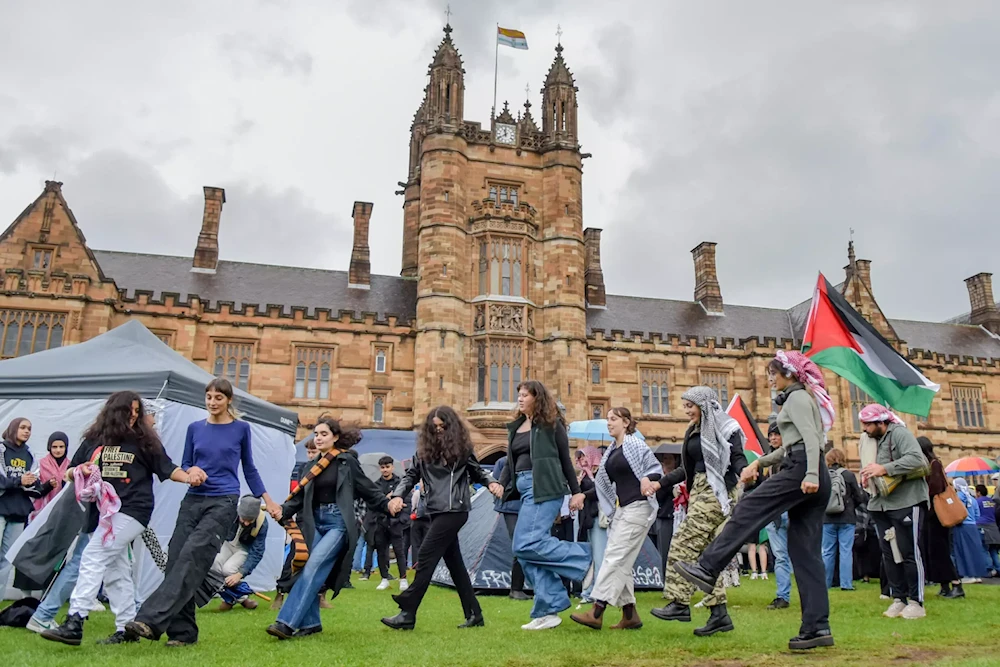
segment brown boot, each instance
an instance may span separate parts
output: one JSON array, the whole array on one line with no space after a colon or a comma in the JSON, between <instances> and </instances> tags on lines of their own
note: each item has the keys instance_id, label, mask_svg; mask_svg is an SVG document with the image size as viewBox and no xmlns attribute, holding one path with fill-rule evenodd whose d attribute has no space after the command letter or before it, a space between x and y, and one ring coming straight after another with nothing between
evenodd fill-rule
<instances>
[{"instance_id":1,"label":"brown boot","mask_svg":"<svg viewBox=\"0 0 1000 667\"><path fill-rule=\"evenodd\" d=\"M319 609L332 609L333 605L326 599L325 591L320 593L319 598Z\"/></svg>"},{"instance_id":2,"label":"brown boot","mask_svg":"<svg viewBox=\"0 0 1000 667\"><path fill-rule=\"evenodd\" d=\"M639 616L634 603L623 606L623 617L619 623L611 627L612 630L633 630L642 628L643 624Z\"/></svg>"},{"instance_id":3,"label":"brown boot","mask_svg":"<svg viewBox=\"0 0 1000 667\"><path fill-rule=\"evenodd\" d=\"M596 630L602 629L603 623L603 613L605 609L605 605L601 602L597 602L588 610L584 613L580 614L574 614L570 617L573 621Z\"/></svg>"},{"instance_id":4,"label":"brown boot","mask_svg":"<svg viewBox=\"0 0 1000 667\"><path fill-rule=\"evenodd\" d=\"M258 605L257 601L250 597L247 597L241 601L241 605L246 609L250 610L257 609Z\"/></svg>"},{"instance_id":5,"label":"brown boot","mask_svg":"<svg viewBox=\"0 0 1000 667\"><path fill-rule=\"evenodd\" d=\"M222 612L226 612L230 611L233 607L234 606L230 604L225 602L221 602L218 608L218 611Z\"/></svg>"},{"instance_id":6,"label":"brown boot","mask_svg":"<svg viewBox=\"0 0 1000 667\"><path fill-rule=\"evenodd\" d=\"M281 609L283 603L284 593L276 593L275 597L270 606L270 610L277 611Z\"/></svg>"}]
</instances>

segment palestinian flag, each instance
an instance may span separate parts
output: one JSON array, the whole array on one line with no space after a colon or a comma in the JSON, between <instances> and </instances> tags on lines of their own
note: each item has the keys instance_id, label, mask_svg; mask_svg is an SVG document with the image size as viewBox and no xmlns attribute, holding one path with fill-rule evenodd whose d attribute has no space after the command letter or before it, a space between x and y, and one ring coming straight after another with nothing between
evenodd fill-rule
<instances>
[{"instance_id":1,"label":"palestinian flag","mask_svg":"<svg viewBox=\"0 0 1000 667\"><path fill-rule=\"evenodd\" d=\"M735 394L725 412L737 421L746 437L745 450L752 451L759 457L770 451L769 442L760 430L755 419L741 398L739 394Z\"/></svg>"},{"instance_id":2,"label":"palestinian flag","mask_svg":"<svg viewBox=\"0 0 1000 667\"><path fill-rule=\"evenodd\" d=\"M901 412L922 416L928 416L933 396L941 387L930 381L893 348L847 301L820 273L803 339L803 353L810 357L817 365L830 370L851 382L868 394L873 400Z\"/></svg>"}]
</instances>

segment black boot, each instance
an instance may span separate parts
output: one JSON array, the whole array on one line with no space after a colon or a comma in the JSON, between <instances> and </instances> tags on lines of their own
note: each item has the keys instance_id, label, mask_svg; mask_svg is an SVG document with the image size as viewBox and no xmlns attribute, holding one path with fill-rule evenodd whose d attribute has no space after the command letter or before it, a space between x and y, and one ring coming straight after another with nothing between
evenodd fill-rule
<instances>
[{"instance_id":1,"label":"black boot","mask_svg":"<svg viewBox=\"0 0 1000 667\"><path fill-rule=\"evenodd\" d=\"M690 606L674 600L665 607L651 609L651 614L656 617L662 620L670 621L691 622L691 617Z\"/></svg>"},{"instance_id":2,"label":"black boot","mask_svg":"<svg viewBox=\"0 0 1000 667\"><path fill-rule=\"evenodd\" d=\"M462 629L476 627L481 627L486 626L481 611L468 617L463 624L459 625L457 629Z\"/></svg>"},{"instance_id":3,"label":"black boot","mask_svg":"<svg viewBox=\"0 0 1000 667\"><path fill-rule=\"evenodd\" d=\"M83 624L86 619L78 614L69 614L63 624L53 629L42 632L41 636L45 639L58 642L69 645L78 646L81 644L83 633Z\"/></svg>"},{"instance_id":4,"label":"black boot","mask_svg":"<svg viewBox=\"0 0 1000 667\"><path fill-rule=\"evenodd\" d=\"M137 637L134 638L126 635L125 631L116 631L116 632L104 639L97 642L100 645L113 645L125 643L137 643L141 640Z\"/></svg>"},{"instance_id":5,"label":"black boot","mask_svg":"<svg viewBox=\"0 0 1000 667\"><path fill-rule=\"evenodd\" d=\"M963 587L964 586L960 583L952 586L951 590L947 593L942 596L942 597L950 599L963 598L965 597L965 593Z\"/></svg>"},{"instance_id":6,"label":"black boot","mask_svg":"<svg viewBox=\"0 0 1000 667\"><path fill-rule=\"evenodd\" d=\"M819 647L834 646L834 640L829 629L808 633L801 633L797 636L789 640L789 650L806 650Z\"/></svg>"},{"instance_id":7,"label":"black boot","mask_svg":"<svg viewBox=\"0 0 1000 667\"><path fill-rule=\"evenodd\" d=\"M950 584L946 582L940 585L940 589L937 594L938 596L945 597L950 593L951 589Z\"/></svg>"},{"instance_id":8,"label":"black boot","mask_svg":"<svg viewBox=\"0 0 1000 667\"><path fill-rule=\"evenodd\" d=\"M415 626L415 614L411 612L401 610L395 617L385 617L381 619L381 622L388 627L399 630L413 630Z\"/></svg>"},{"instance_id":9,"label":"black boot","mask_svg":"<svg viewBox=\"0 0 1000 667\"><path fill-rule=\"evenodd\" d=\"M732 621L728 614L725 603L710 608L710 616L705 626L694 630L695 636L710 636L716 633L732 631L734 628Z\"/></svg>"},{"instance_id":10,"label":"black boot","mask_svg":"<svg viewBox=\"0 0 1000 667\"><path fill-rule=\"evenodd\" d=\"M708 573L699 563L686 563L678 561L674 563L674 570L683 578L707 594L711 593L715 586L717 578Z\"/></svg>"}]
</instances>

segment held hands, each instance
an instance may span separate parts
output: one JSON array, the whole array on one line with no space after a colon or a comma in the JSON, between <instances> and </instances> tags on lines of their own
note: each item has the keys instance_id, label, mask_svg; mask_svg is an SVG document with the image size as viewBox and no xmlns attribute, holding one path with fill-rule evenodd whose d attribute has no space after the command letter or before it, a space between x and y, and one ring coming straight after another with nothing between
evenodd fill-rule
<instances>
[{"instance_id":1,"label":"held hands","mask_svg":"<svg viewBox=\"0 0 1000 667\"><path fill-rule=\"evenodd\" d=\"M759 477L759 463L755 461L744 467L739 480L746 485L753 482Z\"/></svg>"},{"instance_id":2,"label":"held hands","mask_svg":"<svg viewBox=\"0 0 1000 667\"><path fill-rule=\"evenodd\" d=\"M271 500L266 503L266 510L271 517L277 522L280 522L283 516L283 511L281 505L272 500Z\"/></svg>"},{"instance_id":3,"label":"held hands","mask_svg":"<svg viewBox=\"0 0 1000 667\"><path fill-rule=\"evenodd\" d=\"M27 487L34 485L37 480L37 476L29 472L25 473L21 477L21 482L22 486Z\"/></svg>"},{"instance_id":4,"label":"held hands","mask_svg":"<svg viewBox=\"0 0 1000 667\"><path fill-rule=\"evenodd\" d=\"M642 495L648 497L653 496L659 488L659 484L654 482L650 482L648 478L644 477L640 482L640 487Z\"/></svg>"},{"instance_id":5,"label":"held hands","mask_svg":"<svg viewBox=\"0 0 1000 667\"><path fill-rule=\"evenodd\" d=\"M400 497L395 497L390 500L388 504L388 510L392 516L396 516L402 509L404 505L404 500Z\"/></svg>"},{"instance_id":6,"label":"held hands","mask_svg":"<svg viewBox=\"0 0 1000 667\"><path fill-rule=\"evenodd\" d=\"M242 581L243 576L238 572L229 576L224 579L225 586L230 587L236 586L238 584Z\"/></svg>"},{"instance_id":7,"label":"held hands","mask_svg":"<svg viewBox=\"0 0 1000 667\"><path fill-rule=\"evenodd\" d=\"M202 469L197 466L192 466L187 470L188 475L189 485L192 487L197 487L203 484L207 479L207 474Z\"/></svg>"},{"instance_id":8,"label":"held hands","mask_svg":"<svg viewBox=\"0 0 1000 667\"><path fill-rule=\"evenodd\" d=\"M803 494L813 494L818 492L819 488L819 484L805 481L803 481L800 488Z\"/></svg>"},{"instance_id":9,"label":"held hands","mask_svg":"<svg viewBox=\"0 0 1000 667\"><path fill-rule=\"evenodd\" d=\"M578 511L583 509L585 501L585 496L583 493L579 493L572 496L570 500L569 505L570 510L574 510Z\"/></svg>"},{"instance_id":10,"label":"held hands","mask_svg":"<svg viewBox=\"0 0 1000 667\"><path fill-rule=\"evenodd\" d=\"M491 482L488 487L489 492L497 498L503 497L504 487L497 482Z\"/></svg>"},{"instance_id":11,"label":"held hands","mask_svg":"<svg viewBox=\"0 0 1000 667\"><path fill-rule=\"evenodd\" d=\"M871 478L885 476L887 473L885 468L882 464L872 463L863 468L861 471L862 484L866 484Z\"/></svg>"}]
</instances>

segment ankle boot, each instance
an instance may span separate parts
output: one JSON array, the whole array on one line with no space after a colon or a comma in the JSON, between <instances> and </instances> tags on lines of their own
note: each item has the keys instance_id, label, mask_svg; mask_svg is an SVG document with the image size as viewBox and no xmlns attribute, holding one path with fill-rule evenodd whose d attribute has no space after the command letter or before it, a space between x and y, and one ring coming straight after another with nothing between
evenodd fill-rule
<instances>
[{"instance_id":1,"label":"ankle boot","mask_svg":"<svg viewBox=\"0 0 1000 667\"><path fill-rule=\"evenodd\" d=\"M284 593L276 593L275 597L270 606L270 610L277 611L281 609L283 603Z\"/></svg>"},{"instance_id":2,"label":"ankle boot","mask_svg":"<svg viewBox=\"0 0 1000 667\"><path fill-rule=\"evenodd\" d=\"M946 597L950 592L951 588L949 583L942 583L938 592L937 595L942 597Z\"/></svg>"},{"instance_id":3,"label":"ankle boot","mask_svg":"<svg viewBox=\"0 0 1000 667\"><path fill-rule=\"evenodd\" d=\"M691 614L689 605L673 600L670 604L664 607L652 609L650 613L661 620L687 622L691 622Z\"/></svg>"},{"instance_id":4,"label":"ankle boot","mask_svg":"<svg viewBox=\"0 0 1000 667\"><path fill-rule=\"evenodd\" d=\"M710 608L710 616L705 626L694 630L695 636L710 636L719 632L727 632L733 630L734 626L731 619L728 614L725 603Z\"/></svg>"},{"instance_id":5,"label":"ankle boot","mask_svg":"<svg viewBox=\"0 0 1000 667\"><path fill-rule=\"evenodd\" d=\"M942 596L948 599L964 598L965 596L963 585L961 583L957 584L954 584L949 592Z\"/></svg>"},{"instance_id":6,"label":"ankle boot","mask_svg":"<svg viewBox=\"0 0 1000 667\"><path fill-rule=\"evenodd\" d=\"M55 628L42 632L41 637L48 640L74 646L80 646L83 635L83 624L86 619L78 614L69 614L63 624Z\"/></svg>"},{"instance_id":7,"label":"ankle boot","mask_svg":"<svg viewBox=\"0 0 1000 667\"><path fill-rule=\"evenodd\" d=\"M413 630L415 627L415 613L402 610L395 616L382 618L381 622L385 625L393 629L400 630Z\"/></svg>"},{"instance_id":8,"label":"ankle boot","mask_svg":"<svg viewBox=\"0 0 1000 667\"><path fill-rule=\"evenodd\" d=\"M333 605L327 600L325 592L319 593L319 609L332 609Z\"/></svg>"},{"instance_id":9,"label":"ankle boot","mask_svg":"<svg viewBox=\"0 0 1000 667\"><path fill-rule=\"evenodd\" d=\"M571 620L596 630L600 630L603 625L603 615L605 608L605 603L598 601L585 613L571 615Z\"/></svg>"},{"instance_id":10,"label":"ankle boot","mask_svg":"<svg viewBox=\"0 0 1000 667\"><path fill-rule=\"evenodd\" d=\"M623 613L621 621L617 624L611 627L612 630L630 629L631 630L640 629L643 625L636 608L635 604L631 603L624 606L622 611Z\"/></svg>"}]
</instances>

